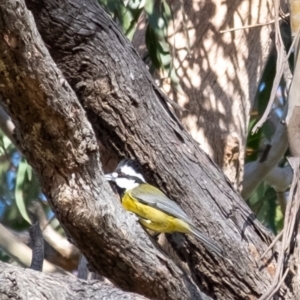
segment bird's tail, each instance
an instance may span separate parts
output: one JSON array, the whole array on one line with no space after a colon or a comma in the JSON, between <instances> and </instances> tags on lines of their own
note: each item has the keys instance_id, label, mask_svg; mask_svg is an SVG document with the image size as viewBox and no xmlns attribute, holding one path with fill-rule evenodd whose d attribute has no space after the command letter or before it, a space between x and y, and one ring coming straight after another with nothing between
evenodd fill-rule
<instances>
[{"instance_id":1,"label":"bird's tail","mask_svg":"<svg viewBox=\"0 0 300 300\"><path fill-rule=\"evenodd\" d=\"M196 227L192 226L190 226L190 232L198 238L204 245L208 250L210 250L214 252L220 256L224 256L224 251L219 247L207 236L199 231Z\"/></svg>"}]
</instances>

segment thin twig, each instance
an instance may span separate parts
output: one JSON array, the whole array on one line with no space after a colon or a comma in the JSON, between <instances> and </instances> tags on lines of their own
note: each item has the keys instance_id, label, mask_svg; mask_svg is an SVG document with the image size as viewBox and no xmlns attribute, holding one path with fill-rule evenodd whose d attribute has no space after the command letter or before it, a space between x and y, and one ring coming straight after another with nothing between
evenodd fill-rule
<instances>
[{"instance_id":1,"label":"thin twig","mask_svg":"<svg viewBox=\"0 0 300 300\"><path fill-rule=\"evenodd\" d=\"M287 55L285 55L285 52L283 43L280 32L279 23L278 17L278 12L275 16L275 22L277 20L278 22L276 22L275 23L275 42L278 55L277 57L276 68L276 75L273 84L271 93L267 107L262 117L261 118L254 127L252 131L252 134L256 132L261 128L263 124L267 119L273 104L277 90L278 87L284 70L284 60L287 60L291 54L295 44L297 45L299 40L300 34L300 27L298 30L296 36L293 41L290 47ZM277 2L276 0L275 3Z\"/></svg>"},{"instance_id":2,"label":"thin twig","mask_svg":"<svg viewBox=\"0 0 300 300\"><path fill-rule=\"evenodd\" d=\"M289 158L288 160L294 172L293 180L291 185L288 204L286 210L284 222L283 236L278 260L276 273L274 277L272 285L269 288L258 300L267 300L275 294L281 286L288 271L288 268L285 272L283 276L282 274L284 269L285 261L288 254L289 256L290 245L292 241L292 237L295 229L296 229L296 219L299 212L300 204L300 200L298 196L298 190L297 186L299 182L299 167L300 165L299 158Z\"/></svg>"},{"instance_id":3,"label":"thin twig","mask_svg":"<svg viewBox=\"0 0 300 300\"><path fill-rule=\"evenodd\" d=\"M251 28L260 27L268 25L275 23L275 20L271 20L271 21L264 23L253 24L239 27L235 28L225 29L226 30L221 30L220 33L225 33L234 31L247 29ZM281 15L280 19L283 19L289 16L289 14L286 14L282 16Z\"/></svg>"},{"instance_id":4,"label":"thin twig","mask_svg":"<svg viewBox=\"0 0 300 300\"><path fill-rule=\"evenodd\" d=\"M272 248L276 243L282 236L283 234L283 229L275 238L265 251L261 256L259 259L260 260L262 260L270 249L272 249Z\"/></svg>"},{"instance_id":5,"label":"thin twig","mask_svg":"<svg viewBox=\"0 0 300 300\"><path fill-rule=\"evenodd\" d=\"M258 131L262 126L267 119L273 104L280 81L283 73L284 67L284 61L286 58L284 47L280 31L279 20L279 0L277 0L274 5L275 7L275 43L277 52L276 71L276 75L273 82L271 93L267 107L262 117L261 118L254 127L252 131L252 134Z\"/></svg>"},{"instance_id":6,"label":"thin twig","mask_svg":"<svg viewBox=\"0 0 300 300\"><path fill-rule=\"evenodd\" d=\"M270 298L274 296L273 295L277 292L284 281L287 275L288 275L289 269L288 267L285 272L277 286L266 300L272 299Z\"/></svg>"},{"instance_id":7,"label":"thin twig","mask_svg":"<svg viewBox=\"0 0 300 300\"><path fill-rule=\"evenodd\" d=\"M235 28L225 29L226 30L221 30L220 33L224 33L236 31L241 30L247 29L251 28L260 27L272 24L276 21L274 20L270 21L265 23L257 24L248 25Z\"/></svg>"}]
</instances>

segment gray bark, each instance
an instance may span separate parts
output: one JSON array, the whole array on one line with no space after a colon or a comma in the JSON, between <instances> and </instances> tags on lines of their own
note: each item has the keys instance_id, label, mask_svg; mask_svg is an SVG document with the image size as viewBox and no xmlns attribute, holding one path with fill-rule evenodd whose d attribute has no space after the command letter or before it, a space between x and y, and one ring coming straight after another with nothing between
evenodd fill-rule
<instances>
[{"instance_id":1,"label":"gray bark","mask_svg":"<svg viewBox=\"0 0 300 300\"><path fill-rule=\"evenodd\" d=\"M51 275L35 271L28 269L24 269L0 262L0 299L3 300L13 299L26 300L34 299L63 300L101 299L114 300L119 299L138 300L147 299L145 297L131 293L125 292L117 288L110 284L102 282L80 280L73 276Z\"/></svg>"},{"instance_id":2,"label":"gray bark","mask_svg":"<svg viewBox=\"0 0 300 300\"><path fill-rule=\"evenodd\" d=\"M0 92L2 96L2 104L11 117L16 127L16 138L24 155L36 171L49 202L68 235L86 257L91 268L107 277L125 290L133 290L148 297L164 299L185 299L202 298L196 288L177 266L154 247L134 217L124 213L109 187L109 185L104 179L99 161L98 149L94 133L76 96L51 58L35 26L34 20L22 1L6 1L0 2L0 35L2 39L0 43Z\"/></svg>"},{"instance_id":3,"label":"gray bark","mask_svg":"<svg viewBox=\"0 0 300 300\"><path fill-rule=\"evenodd\" d=\"M37 222L31 226L29 230L32 248L32 259L31 263L30 268L37 271L42 271L43 267L44 253L44 242L41 230L39 226L38 222Z\"/></svg>"},{"instance_id":4,"label":"gray bark","mask_svg":"<svg viewBox=\"0 0 300 300\"><path fill-rule=\"evenodd\" d=\"M269 256L263 262L258 259L272 239L272 235L257 221L250 210L213 162L200 150L198 145L183 128L168 108L165 99L153 82L145 66L130 44L96 1L62 0L28 0L27 4L34 14L40 32L62 74L52 61L35 29L33 21L21 2L5 0L0 6L2 19L0 30L5 42L0 43L0 60L4 77L0 79L0 92L3 96L3 104L16 125L17 138L24 154L39 176L44 190L54 211L68 234L87 259L91 268L107 277L123 289L137 292L152 298L167 299L199 299L203 298L184 274L167 258L155 248L132 216L122 210L102 176L95 137L85 114L85 110L98 138L114 155L135 157L141 162L148 179L162 189L171 198L180 204L201 230L222 245L228 255L225 259L208 252L193 237L186 237L180 245L170 238L178 254L187 264L195 281L202 291L213 298L226 299L257 298L270 284L276 262ZM287 300L291 294L287 289Z\"/></svg>"}]
</instances>

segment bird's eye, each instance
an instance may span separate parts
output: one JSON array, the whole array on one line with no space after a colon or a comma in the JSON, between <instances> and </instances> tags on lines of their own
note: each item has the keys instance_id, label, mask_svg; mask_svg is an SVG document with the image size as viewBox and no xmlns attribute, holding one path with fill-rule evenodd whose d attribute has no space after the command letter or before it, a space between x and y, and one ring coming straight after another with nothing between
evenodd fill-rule
<instances>
[{"instance_id":1,"label":"bird's eye","mask_svg":"<svg viewBox=\"0 0 300 300\"><path fill-rule=\"evenodd\" d=\"M119 177L125 177L126 175L126 174L122 172L118 172Z\"/></svg>"}]
</instances>

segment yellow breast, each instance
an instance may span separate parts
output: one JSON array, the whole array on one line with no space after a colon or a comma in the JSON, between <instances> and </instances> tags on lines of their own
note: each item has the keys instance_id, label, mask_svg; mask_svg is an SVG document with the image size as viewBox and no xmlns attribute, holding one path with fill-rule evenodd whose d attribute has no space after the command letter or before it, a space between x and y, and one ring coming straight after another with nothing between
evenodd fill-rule
<instances>
[{"instance_id":1,"label":"yellow breast","mask_svg":"<svg viewBox=\"0 0 300 300\"><path fill-rule=\"evenodd\" d=\"M143 226L147 227L147 228L157 232L164 232L168 233L175 232L189 233L190 231L189 225L183 221L168 214L158 209L142 203L135 199L131 196L130 192L125 192L122 198L122 204L125 209L134 213L141 218L140 219Z\"/></svg>"}]
</instances>

